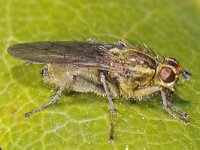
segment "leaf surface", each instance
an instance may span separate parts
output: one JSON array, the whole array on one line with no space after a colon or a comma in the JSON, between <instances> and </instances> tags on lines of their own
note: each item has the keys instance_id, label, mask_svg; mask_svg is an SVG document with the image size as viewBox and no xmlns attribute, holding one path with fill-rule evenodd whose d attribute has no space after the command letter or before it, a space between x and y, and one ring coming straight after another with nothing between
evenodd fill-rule
<instances>
[{"instance_id":1,"label":"leaf surface","mask_svg":"<svg viewBox=\"0 0 200 150\"><path fill-rule=\"evenodd\" d=\"M0 108L0 146L3 150L8 149L56 149L104 149L200 149L200 93L199 89L200 85L200 80L199 76L200 72L200 46L199 42L200 38L200 2L197 0L184 0L180 1L176 0L164 0L160 1L146 0L110 0L76 1L70 0L64 1L60 0L52 1L43 0L41 1L10 0L6 1L0 1ZM113 42L118 39L143 42L152 47L165 56L173 56L179 60L185 69L191 68L193 75L190 80L184 83L184 86L178 86L176 94L173 98L173 101L176 106L190 114L190 125L185 125L171 117L162 107L161 98L157 96L141 102L133 102L121 100L116 100L115 104L118 111L115 126L115 143L108 143L110 117L108 100L104 97L101 97L91 94L67 92L63 95L55 106L52 106L32 116L28 119L23 119L23 113L31 110L41 105L51 99L56 92L56 88L43 83L40 73L43 65L31 64L27 65L24 61L18 60L12 57L7 53L7 49L10 45L18 43L49 40L49 41L62 40L84 40L93 36L98 40L108 42Z\"/></svg>"}]
</instances>

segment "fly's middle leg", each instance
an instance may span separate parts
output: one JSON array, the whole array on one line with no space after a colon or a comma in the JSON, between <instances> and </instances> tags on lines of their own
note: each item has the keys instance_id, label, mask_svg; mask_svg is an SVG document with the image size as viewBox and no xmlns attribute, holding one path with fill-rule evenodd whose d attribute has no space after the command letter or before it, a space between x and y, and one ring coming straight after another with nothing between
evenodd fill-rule
<instances>
[{"instance_id":1,"label":"fly's middle leg","mask_svg":"<svg viewBox=\"0 0 200 150\"><path fill-rule=\"evenodd\" d=\"M112 142L114 139L114 127L115 117L114 119L115 113L115 109L114 104L112 99L111 94L106 82L105 76L103 72L101 72L100 77L101 77L101 81L103 85L105 91L108 99L109 100L111 115L110 131L109 140L110 141Z\"/></svg>"},{"instance_id":2,"label":"fly's middle leg","mask_svg":"<svg viewBox=\"0 0 200 150\"><path fill-rule=\"evenodd\" d=\"M72 85L71 89L77 92L92 92L102 95L104 94L104 90L102 86L100 84L96 83L84 78L85 77L79 76L81 75L78 75L74 76L74 80L77 81Z\"/></svg>"}]
</instances>

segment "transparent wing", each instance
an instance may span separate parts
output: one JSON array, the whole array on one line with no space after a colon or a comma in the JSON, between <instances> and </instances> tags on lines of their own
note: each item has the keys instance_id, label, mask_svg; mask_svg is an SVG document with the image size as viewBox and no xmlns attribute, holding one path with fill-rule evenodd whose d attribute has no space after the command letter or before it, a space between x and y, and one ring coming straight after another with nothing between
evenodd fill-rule
<instances>
[{"instance_id":1,"label":"transparent wing","mask_svg":"<svg viewBox=\"0 0 200 150\"><path fill-rule=\"evenodd\" d=\"M112 44L90 43L86 42L66 41L54 41L52 42L48 41L40 41L42 42L23 43L14 45L8 48L8 53L12 55L14 57L33 62L48 64L48 63L53 64L64 64L69 65L98 67L101 68L110 68L110 61L108 57L107 56L107 51L112 48L117 47L117 45Z\"/></svg>"}]
</instances>

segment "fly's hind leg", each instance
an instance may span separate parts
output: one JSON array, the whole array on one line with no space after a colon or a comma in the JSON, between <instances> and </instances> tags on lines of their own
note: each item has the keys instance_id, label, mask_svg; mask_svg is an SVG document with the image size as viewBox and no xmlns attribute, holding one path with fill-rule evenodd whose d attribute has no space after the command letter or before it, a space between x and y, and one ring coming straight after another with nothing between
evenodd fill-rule
<instances>
[{"instance_id":1,"label":"fly's hind leg","mask_svg":"<svg viewBox=\"0 0 200 150\"><path fill-rule=\"evenodd\" d=\"M114 139L114 121L115 117L114 119L115 113L115 109L114 105L110 92L106 83L105 74L104 76L103 72L101 72L100 77L101 77L101 81L103 85L105 91L108 99L109 100L111 115L110 131L109 140L110 141L112 142Z\"/></svg>"},{"instance_id":2,"label":"fly's hind leg","mask_svg":"<svg viewBox=\"0 0 200 150\"><path fill-rule=\"evenodd\" d=\"M53 100L51 100L44 104L39 107L38 107L35 109L24 114L24 117L27 118L31 115L37 112L38 112L43 109L57 102L62 93L66 88L68 85L67 81L66 83L65 81L60 87L56 94L52 99Z\"/></svg>"}]
</instances>

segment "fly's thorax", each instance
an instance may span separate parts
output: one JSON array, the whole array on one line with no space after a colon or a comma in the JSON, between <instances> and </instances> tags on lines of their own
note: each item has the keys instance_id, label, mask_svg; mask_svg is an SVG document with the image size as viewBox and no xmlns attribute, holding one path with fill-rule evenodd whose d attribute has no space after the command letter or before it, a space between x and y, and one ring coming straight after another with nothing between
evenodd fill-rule
<instances>
[{"instance_id":1,"label":"fly's thorax","mask_svg":"<svg viewBox=\"0 0 200 150\"><path fill-rule=\"evenodd\" d=\"M126 48L122 49L114 48L109 50L109 56L112 61L112 65L113 64L115 65L116 63L128 66L134 66L139 65L148 68L156 68L156 65L159 60L158 61L157 57L146 51L136 48Z\"/></svg>"},{"instance_id":2,"label":"fly's thorax","mask_svg":"<svg viewBox=\"0 0 200 150\"><path fill-rule=\"evenodd\" d=\"M154 78L155 74L155 70L150 68L146 68L142 66L138 65L137 65L133 67L128 67L128 73L127 71L126 76L119 76L118 79L120 90L121 95L124 97L135 97L136 95L134 94L136 90L145 87L152 86L152 82Z\"/></svg>"},{"instance_id":3,"label":"fly's thorax","mask_svg":"<svg viewBox=\"0 0 200 150\"><path fill-rule=\"evenodd\" d=\"M119 49L116 48L109 50L109 56L115 66L119 66L122 68L123 72L124 73L120 73L117 77L119 84L120 92L123 97L135 97L134 92L138 89L148 86L152 86L153 81L154 79L157 61L158 61L156 57L147 52L140 49L134 48L129 48Z\"/></svg>"},{"instance_id":4,"label":"fly's thorax","mask_svg":"<svg viewBox=\"0 0 200 150\"><path fill-rule=\"evenodd\" d=\"M142 66L143 65L137 65L133 67L127 67L129 71L129 76L128 74L129 78L130 78L136 82L138 82L140 86L141 85L149 85L151 84L153 79L155 75L155 70L151 68Z\"/></svg>"},{"instance_id":5,"label":"fly's thorax","mask_svg":"<svg viewBox=\"0 0 200 150\"><path fill-rule=\"evenodd\" d=\"M155 71L159 60L153 55L147 52L140 49L134 48L126 48L122 49L114 48L109 50L109 56L111 60L111 65L115 66L116 68L120 68L122 72L119 73L122 74L122 77L129 78L135 82L139 82L141 85L146 84L150 84L150 83L155 75Z\"/></svg>"}]
</instances>

